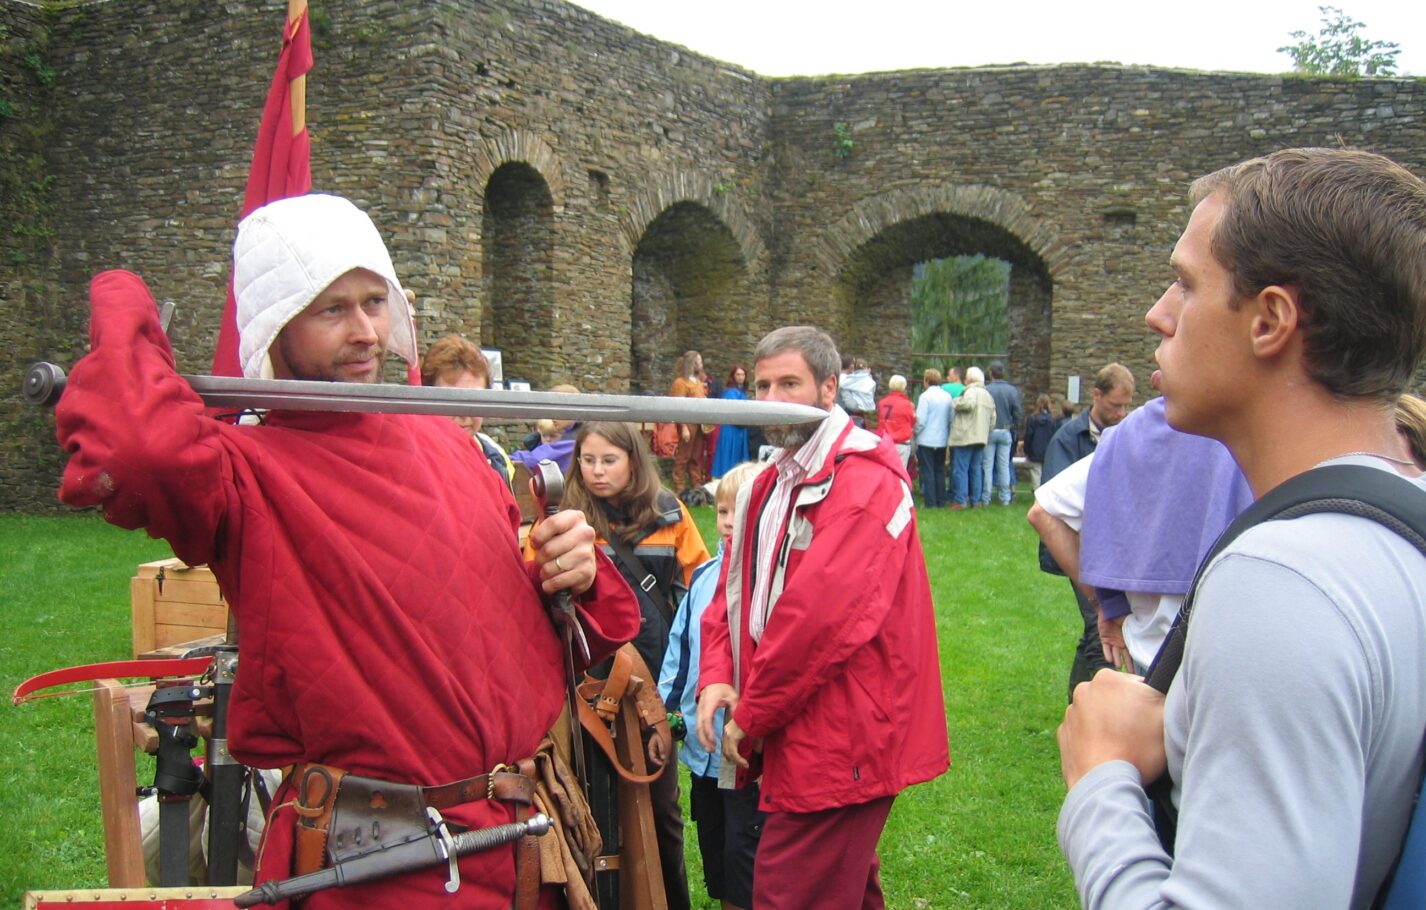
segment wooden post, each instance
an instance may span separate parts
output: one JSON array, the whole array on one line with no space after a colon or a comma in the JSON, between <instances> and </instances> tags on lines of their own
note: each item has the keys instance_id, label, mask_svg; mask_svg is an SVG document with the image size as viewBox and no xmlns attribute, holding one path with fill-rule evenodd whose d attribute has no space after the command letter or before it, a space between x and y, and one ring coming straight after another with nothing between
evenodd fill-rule
<instances>
[{"instance_id":1,"label":"wooden post","mask_svg":"<svg viewBox=\"0 0 1426 910\"><path fill-rule=\"evenodd\" d=\"M666 910L667 906L649 784L635 785L620 779L618 791L620 836L620 910ZM647 773L644 758L643 743L637 711L633 708L633 697L630 693L625 698L616 719L616 749L624 766L638 775Z\"/></svg>"},{"instance_id":2,"label":"wooden post","mask_svg":"<svg viewBox=\"0 0 1426 910\"><path fill-rule=\"evenodd\" d=\"M94 714L97 760L107 869L109 886L117 888L143 888L146 882L136 789L136 773L133 713L128 690L115 679L96 680L94 692Z\"/></svg>"}]
</instances>

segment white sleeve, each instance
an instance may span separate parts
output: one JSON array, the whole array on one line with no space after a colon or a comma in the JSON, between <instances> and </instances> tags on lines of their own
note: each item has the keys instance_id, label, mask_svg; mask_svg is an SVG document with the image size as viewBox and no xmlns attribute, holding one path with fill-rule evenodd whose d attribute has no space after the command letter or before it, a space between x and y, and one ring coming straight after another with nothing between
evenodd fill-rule
<instances>
[{"instance_id":1,"label":"white sleeve","mask_svg":"<svg viewBox=\"0 0 1426 910\"><path fill-rule=\"evenodd\" d=\"M1064 522L1077 533L1082 530L1085 495L1093 452L1058 473L1035 490L1036 501L1045 512Z\"/></svg>"}]
</instances>

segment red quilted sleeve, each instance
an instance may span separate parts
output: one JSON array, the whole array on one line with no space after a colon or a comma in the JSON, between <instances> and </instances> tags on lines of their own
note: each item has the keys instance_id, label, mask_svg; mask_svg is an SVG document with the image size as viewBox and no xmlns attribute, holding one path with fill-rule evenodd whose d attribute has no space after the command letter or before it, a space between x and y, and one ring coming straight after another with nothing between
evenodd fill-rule
<instances>
[{"instance_id":1,"label":"red quilted sleeve","mask_svg":"<svg viewBox=\"0 0 1426 910\"><path fill-rule=\"evenodd\" d=\"M58 441L70 454L59 493L60 500L77 507L102 505L107 520L124 528L146 528L151 536L169 539L179 557L192 564L210 561L227 496L218 423L204 415L202 401L176 372L171 347L159 324L155 302L143 280L130 272L111 271L98 274L91 283L90 353L74 365L56 412Z\"/></svg>"}]
</instances>

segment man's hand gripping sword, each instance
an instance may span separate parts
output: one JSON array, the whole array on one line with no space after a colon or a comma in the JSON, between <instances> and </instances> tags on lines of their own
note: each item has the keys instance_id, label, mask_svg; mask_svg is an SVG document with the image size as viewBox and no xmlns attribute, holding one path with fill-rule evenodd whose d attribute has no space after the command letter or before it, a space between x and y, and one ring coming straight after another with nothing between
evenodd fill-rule
<instances>
[{"instance_id":1,"label":"man's hand gripping sword","mask_svg":"<svg viewBox=\"0 0 1426 910\"><path fill-rule=\"evenodd\" d=\"M580 679L575 664L575 652L577 648L584 666L589 664L591 656L586 635L579 621L570 592L560 591L553 595L552 617L563 637L567 690L567 701L571 739L571 749L575 770L581 786L588 788L589 782L585 761L578 701L580 697L578 690ZM558 465L549 460L541 460L531 478L531 490L545 517L553 516L559 511L564 492L564 479Z\"/></svg>"}]
</instances>

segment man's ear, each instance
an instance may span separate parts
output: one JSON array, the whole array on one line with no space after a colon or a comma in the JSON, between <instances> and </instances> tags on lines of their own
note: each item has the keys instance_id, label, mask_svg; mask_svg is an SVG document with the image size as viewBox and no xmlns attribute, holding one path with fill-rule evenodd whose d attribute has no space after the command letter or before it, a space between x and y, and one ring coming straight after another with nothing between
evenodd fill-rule
<instances>
[{"instance_id":1,"label":"man's ear","mask_svg":"<svg viewBox=\"0 0 1426 910\"><path fill-rule=\"evenodd\" d=\"M1282 353L1295 338L1301 316L1300 293L1296 287L1289 285L1269 285L1259 292L1248 305L1254 307L1254 314L1250 326L1250 341L1255 356L1264 359L1273 358Z\"/></svg>"}]
</instances>

